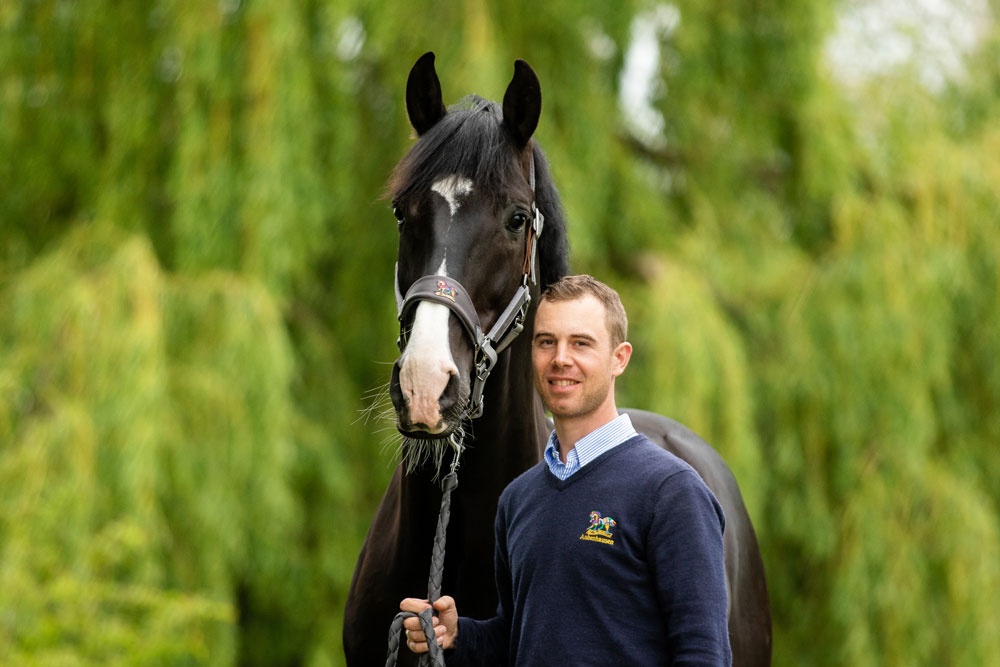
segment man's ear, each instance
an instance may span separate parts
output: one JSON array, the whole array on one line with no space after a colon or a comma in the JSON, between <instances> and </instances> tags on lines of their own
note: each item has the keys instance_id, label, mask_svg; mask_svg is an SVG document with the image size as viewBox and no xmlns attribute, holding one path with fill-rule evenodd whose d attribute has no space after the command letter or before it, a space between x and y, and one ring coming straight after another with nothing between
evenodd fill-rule
<instances>
[{"instance_id":1,"label":"man's ear","mask_svg":"<svg viewBox=\"0 0 1000 667\"><path fill-rule=\"evenodd\" d=\"M627 341L620 344L613 352L614 361L613 372L614 377L621 375L625 370L630 360L632 352L632 345Z\"/></svg>"}]
</instances>

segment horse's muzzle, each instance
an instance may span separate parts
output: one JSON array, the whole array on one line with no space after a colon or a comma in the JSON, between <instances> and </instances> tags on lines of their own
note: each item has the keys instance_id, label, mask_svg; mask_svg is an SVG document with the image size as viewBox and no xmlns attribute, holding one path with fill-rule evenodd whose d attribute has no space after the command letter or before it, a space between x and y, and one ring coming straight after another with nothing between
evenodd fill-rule
<instances>
[{"instance_id":1,"label":"horse's muzzle","mask_svg":"<svg viewBox=\"0 0 1000 667\"><path fill-rule=\"evenodd\" d=\"M461 408L463 399L461 395L461 382L458 375L451 376L437 401L439 419L436 424L427 424L422 421L414 422L411 412L409 399L401 384L400 376L402 359L398 359L393 365L389 388L390 397L395 411L397 430L406 437L421 439L449 437L460 425L463 417Z\"/></svg>"}]
</instances>

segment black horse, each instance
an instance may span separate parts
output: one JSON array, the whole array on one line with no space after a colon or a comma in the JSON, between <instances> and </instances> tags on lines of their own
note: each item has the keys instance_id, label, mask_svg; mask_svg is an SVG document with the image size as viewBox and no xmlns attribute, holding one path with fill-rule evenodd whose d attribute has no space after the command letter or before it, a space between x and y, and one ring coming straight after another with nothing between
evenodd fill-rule
<instances>
[{"instance_id":1,"label":"black horse","mask_svg":"<svg viewBox=\"0 0 1000 667\"><path fill-rule=\"evenodd\" d=\"M389 385L399 431L404 435L403 455L371 525L352 580L345 613L344 644L348 664L356 667L385 664L387 631L403 597L425 596L434 532L441 498L440 471L451 463L464 434L458 486L453 495L442 591L455 597L463 614L483 618L494 615L497 601L493 577L493 520L500 492L513 478L538 461L550 426L531 382L530 335L516 336L521 327L531 330L533 313L529 306L546 286L568 272L565 218L545 157L532 139L541 112L541 93L537 76L527 64L519 60L501 105L473 96L446 110L431 52L413 65L406 88L407 112L419 139L395 169L388 187L400 231L395 293L400 307L400 354ZM691 464L717 496L726 512L725 555L730 601L729 625L735 666L770 665L771 625L764 570L756 537L735 479L718 454L698 436L673 420L646 411L628 410L635 428ZM399 664L416 664L413 654L401 651Z\"/></svg>"}]
</instances>

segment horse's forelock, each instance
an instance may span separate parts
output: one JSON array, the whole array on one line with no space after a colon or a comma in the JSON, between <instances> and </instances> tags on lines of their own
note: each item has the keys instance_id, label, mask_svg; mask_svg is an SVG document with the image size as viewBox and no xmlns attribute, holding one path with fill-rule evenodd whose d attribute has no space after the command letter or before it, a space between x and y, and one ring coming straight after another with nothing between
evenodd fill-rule
<instances>
[{"instance_id":1,"label":"horse's forelock","mask_svg":"<svg viewBox=\"0 0 1000 667\"><path fill-rule=\"evenodd\" d=\"M480 190L485 189L484 194L495 194L509 185L511 178L511 165L514 150L502 127L502 110L497 103L475 96L468 96L451 107L446 115L422 136L395 168L386 192L393 200L404 199L411 194L428 190L434 182L443 176L460 175L473 181Z\"/></svg>"}]
</instances>

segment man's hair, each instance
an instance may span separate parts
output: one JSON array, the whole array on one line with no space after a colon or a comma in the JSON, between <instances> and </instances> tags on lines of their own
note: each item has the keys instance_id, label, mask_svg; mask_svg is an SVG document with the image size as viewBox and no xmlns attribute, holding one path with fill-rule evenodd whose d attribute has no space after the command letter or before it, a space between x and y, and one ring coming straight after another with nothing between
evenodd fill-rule
<instances>
[{"instance_id":1,"label":"man's hair","mask_svg":"<svg viewBox=\"0 0 1000 667\"><path fill-rule=\"evenodd\" d=\"M541 297L542 301L554 302L578 299L588 295L594 296L604 305L606 323L610 336L612 350L627 340L628 320L625 310L619 295L614 289L589 275L582 274L565 276L547 287Z\"/></svg>"}]
</instances>

